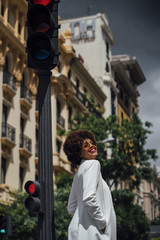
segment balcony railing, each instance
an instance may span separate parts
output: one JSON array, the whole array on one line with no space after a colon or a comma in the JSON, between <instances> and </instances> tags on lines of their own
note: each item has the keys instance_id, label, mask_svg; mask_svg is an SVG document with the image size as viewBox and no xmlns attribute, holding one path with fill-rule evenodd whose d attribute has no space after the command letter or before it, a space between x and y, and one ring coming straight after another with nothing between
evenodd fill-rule
<instances>
[{"instance_id":1,"label":"balcony railing","mask_svg":"<svg viewBox=\"0 0 160 240\"><path fill-rule=\"evenodd\" d=\"M32 140L26 136L22 134L20 134L20 148L23 148L31 153L32 151Z\"/></svg>"},{"instance_id":2,"label":"balcony railing","mask_svg":"<svg viewBox=\"0 0 160 240\"><path fill-rule=\"evenodd\" d=\"M32 94L30 90L29 89L22 85L21 88L21 98L23 98L27 100L31 105L32 103Z\"/></svg>"},{"instance_id":3,"label":"balcony railing","mask_svg":"<svg viewBox=\"0 0 160 240\"><path fill-rule=\"evenodd\" d=\"M65 128L65 120L61 115L57 115L57 122L61 127Z\"/></svg>"},{"instance_id":4,"label":"balcony railing","mask_svg":"<svg viewBox=\"0 0 160 240\"><path fill-rule=\"evenodd\" d=\"M3 84L7 84L8 85L14 90L16 90L16 79L10 72L6 71L4 71L3 74Z\"/></svg>"},{"instance_id":5,"label":"balcony railing","mask_svg":"<svg viewBox=\"0 0 160 240\"><path fill-rule=\"evenodd\" d=\"M15 142L15 131L16 131L14 127L7 123L2 123L2 137L5 137L9 139L10 141Z\"/></svg>"},{"instance_id":6,"label":"balcony railing","mask_svg":"<svg viewBox=\"0 0 160 240\"><path fill-rule=\"evenodd\" d=\"M85 106L85 105L87 101L86 96L82 93L80 91L73 83L71 83L74 90L74 92L79 101Z\"/></svg>"}]
</instances>

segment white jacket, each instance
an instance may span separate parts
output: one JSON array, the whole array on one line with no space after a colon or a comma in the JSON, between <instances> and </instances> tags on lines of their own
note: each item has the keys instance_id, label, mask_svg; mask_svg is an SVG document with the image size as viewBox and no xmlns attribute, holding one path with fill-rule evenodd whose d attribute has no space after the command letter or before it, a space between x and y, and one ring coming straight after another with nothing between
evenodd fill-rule
<instances>
[{"instance_id":1,"label":"white jacket","mask_svg":"<svg viewBox=\"0 0 160 240\"><path fill-rule=\"evenodd\" d=\"M96 160L83 160L76 173L74 177L70 194L67 208L69 213L73 215L73 217L70 223L68 230L68 240L116 240L116 218L113 206L111 194L107 184L102 178L100 168L100 163ZM102 229L106 226L105 234L100 230Z\"/></svg>"}]
</instances>

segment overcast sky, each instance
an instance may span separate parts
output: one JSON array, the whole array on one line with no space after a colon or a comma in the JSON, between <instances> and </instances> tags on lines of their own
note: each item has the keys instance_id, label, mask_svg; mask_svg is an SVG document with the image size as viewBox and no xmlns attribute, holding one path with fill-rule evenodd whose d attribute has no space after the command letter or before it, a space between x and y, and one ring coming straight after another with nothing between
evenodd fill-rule
<instances>
[{"instance_id":1,"label":"overcast sky","mask_svg":"<svg viewBox=\"0 0 160 240\"><path fill-rule=\"evenodd\" d=\"M146 78L146 82L139 87L140 97L139 96L140 116L143 122L148 121L152 122L153 126L152 130L153 132L148 140L147 147L152 148L156 148L158 152L158 155L160 155L160 83L160 0L85 0L61 0L59 7L59 14L62 19L73 18L84 16L86 17L88 6L90 10L90 15L102 12L106 14L109 20L109 24L114 36L114 45L112 48L112 55L123 54L128 54L131 58L135 56ZM156 165L160 165L160 158L156 161Z\"/></svg>"}]
</instances>

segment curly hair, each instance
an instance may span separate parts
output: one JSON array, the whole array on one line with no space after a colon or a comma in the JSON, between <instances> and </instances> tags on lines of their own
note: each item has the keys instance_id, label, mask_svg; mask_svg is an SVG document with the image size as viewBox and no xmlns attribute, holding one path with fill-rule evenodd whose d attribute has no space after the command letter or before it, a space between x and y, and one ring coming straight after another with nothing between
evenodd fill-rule
<instances>
[{"instance_id":1,"label":"curly hair","mask_svg":"<svg viewBox=\"0 0 160 240\"><path fill-rule=\"evenodd\" d=\"M82 146L84 139L90 139L96 146L96 141L93 134L88 130L86 130L80 129L82 130L76 130L70 133L67 137L64 143L63 148L64 151L67 156L68 160L74 164L78 164L79 165L82 159L81 158L81 154Z\"/></svg>"}]
</instances>

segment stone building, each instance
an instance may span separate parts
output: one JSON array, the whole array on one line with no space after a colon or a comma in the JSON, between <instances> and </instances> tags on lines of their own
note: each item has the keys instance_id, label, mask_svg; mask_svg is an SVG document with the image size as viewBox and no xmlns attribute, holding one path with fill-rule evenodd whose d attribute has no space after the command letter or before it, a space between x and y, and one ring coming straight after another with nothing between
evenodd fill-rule
<instances>
[{"instance_id":1,"label":"stone building","mask_svg":"<svg viewBox=\"0 0 160 240\"><path fill-rule=\"evenodd\" d=\"M38 79L35 71L27 67L27 55L25 50L26 42L26 31L25 24L26 20L27 4L25 0L20 1L2 0L0 2L0 85L0 131L1 135L0 154L0 203L6 203L11 200L10 193L13 189L23 190L24 184L28 179L32 180L37 179L38 171L38 124L37 95ZM99 107L103 108L104 103L106 96L90 74L86 69L81 58L75 54L70 39L70 32L66 31L63 35L59 31L59 48L61 55L59 59L60 65L52 70L51 83L52 126L53 132L52 131L53 155L53 166L54 176L59 172L67 172L72 175L71 166L62 150L63 137L58 135L58 130L63 130L68 131L72 123L72 117L74 112L89 112L90 102L86 97L86 92L88 97L93 96Z\"/></svg>"}]
</instances>

